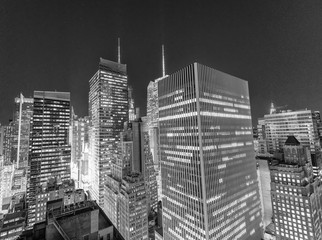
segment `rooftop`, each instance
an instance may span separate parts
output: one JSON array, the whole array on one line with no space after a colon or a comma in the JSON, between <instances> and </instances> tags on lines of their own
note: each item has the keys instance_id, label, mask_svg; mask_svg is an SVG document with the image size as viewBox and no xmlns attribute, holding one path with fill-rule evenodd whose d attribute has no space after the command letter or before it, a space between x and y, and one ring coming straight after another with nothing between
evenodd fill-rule
<instances>
[{"instance_id":1,"label":"rooftop","mask_svg":"<svg viewBox=\"0 0 322 240\"><path fill-rule=\"evenodd\" d=\"M122 64L117 62L111 61L106 59L100 58L100 62L99 63L100 67L103 67L105 70L121 74L126 75L127 69L126 64Z\"/></svg>"},{"instance_id":2,"label":"rooftop","mask_svg":"<svg viewBox=\"0 0 322 240\"><path fill-rule=\"evenodd\" d=\"M70 101L70 92L66 92L48 91L34 91L34 98L42 98L55 100Z\"/></svg>"},{"instance_id":3,"label":"rooftop","mask_svg":"<svg viewBox=\"0 0 322 240\"><path fill-rule=\"evenodd\" d=\"M285 145L294 145L292 146L296 145L296 146L300 145L300 143L296 138L295 136L288 136L287 140L285 141Z\"/></svg>"}]
</instances>

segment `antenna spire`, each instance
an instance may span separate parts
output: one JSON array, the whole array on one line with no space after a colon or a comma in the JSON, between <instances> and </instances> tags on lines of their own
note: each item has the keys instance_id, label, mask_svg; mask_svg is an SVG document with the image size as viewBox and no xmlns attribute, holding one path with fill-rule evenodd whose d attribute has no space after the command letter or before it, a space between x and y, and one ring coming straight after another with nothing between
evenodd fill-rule
<instances>
[{"instance_id":1,"label":"antenna spire","mask_svg":"<svg viewBox=\"0 0 322 240\"><path fill-rule=\"evenodd\" d=\"M121 56L120 43L120 38L118 38L118 62L120 65L121 61Z\"/></svg>"},{"instance_id":2,"label":"antenna spire","mask_svg":"<svg viewBox=\"0 0 322 240\"><path fill-rule=\"evenodd\" d=\"M162 44L162 76L165 77L165 59L164 48L164 44Z\"/></svg>"}]
</instances>

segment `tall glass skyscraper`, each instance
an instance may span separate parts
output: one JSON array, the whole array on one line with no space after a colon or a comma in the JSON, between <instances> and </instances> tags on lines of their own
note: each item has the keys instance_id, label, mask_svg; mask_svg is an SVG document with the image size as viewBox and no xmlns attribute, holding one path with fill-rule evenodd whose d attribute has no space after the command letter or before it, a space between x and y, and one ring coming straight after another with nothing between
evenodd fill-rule
<instances>
[{"instance_id":1,"label":"tall glass skyscraper","mask_svg":"<svg viewBox=\"0 0 322 240\"><path fill-rule=\"evenodd\" d=\"M107 175L111 173L110 164L118 159L120 155L119 145L120 139L120 133L123 129L123 125L125 121L128 121L128 90L126 65L100 58L99 69L90 80L89 105L89 109L90 127L89 131L90 151L89 160L90 190L93 199L98 201L98 202L102 208L104 204L104 184L107 179Z\"/></svg>"},{"instance_id":2,"label":"tall glass skyscraper","mask_svg":"<svg viewBox=\"0 0 322 240\"><path fill-rule=\"evenodd\" d=\"M160 139L162 184L163 224L163 239L241 239L254 240L261 239L262 231L260 198L256 170L256 165L253 147L252 129L248 86L247 82L237 78L197 63L194 63L159 81L158 86Z\"/></svg>"},{"instance_id":3,"label":"tall glass skyscraper","mask_svg":"<svg viewBox=\"0 0 322 240\"><path fill-rule=\"evenodd\" d=\"M71 178L70 177L71 150L68 135L70 120L70 92L60 92L34 91L34 102L33 115L31 124L30 143L28 178L27 191L28 213L28 226L32 226L38 220L38 216L35 213L35 197L43 184L47 184L48 178L57 177L63 181Z\"/></svg>"}]
</instances>

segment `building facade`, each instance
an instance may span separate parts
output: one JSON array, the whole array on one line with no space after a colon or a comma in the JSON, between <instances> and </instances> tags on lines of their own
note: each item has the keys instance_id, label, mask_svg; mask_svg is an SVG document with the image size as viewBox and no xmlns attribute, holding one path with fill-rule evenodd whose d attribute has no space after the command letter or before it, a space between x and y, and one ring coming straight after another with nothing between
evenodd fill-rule
<instances>
[{"instance_id":1,"label":"building facade","mask_svg":"<svg viewBox=\"0 0 322 240\"><path fill-rule=\"evenodd\" d=\"M266 147L263 143L263 151L265 151L265 147L267 148L267 152L271 154L278 152L282 152L284 144L287 138L287 136L292 135L296 137L300 141L302 145L309 148L312 155L312 162L314 167L318 169L321 164L321 151L320 140L318 130L318 126L316 114L310 110L304 110L292 111L288 110L288 111L277 112L273 112L264 116L260 123L262 127L262 137L259 138L266 142Z\"/></svg>"},{"instance_id":2,"label":"building facade","mask_svg":"<svg viewBox=\"0 0 322 240\"><path fill-rule=\"evenodd\" d=\"M71 176L75 181L78 188L83 187L83 176L88 174L88 157L89 135L89 119L87 116L82 118L74 115L71 124L71 134L70 132L71 138L71 155L72 163Z\"/></svg>"},{"instance_id":3,"label":"building facade","mask_svg":"<svg viewBox=\"0 0 322 240\"><path fill-rule=\"evenodd\" d=\"M139 173L130 173L122 179L120 191L119 206L119 227L118 229L122 236L127 240L134 240L138 239L147 240L148 238L148 201L145 181L143 176Z\"/></svg>"},{"instance_id":4,"label":"building facade","mask_svg":"<svg viewBox=\"0 0 322 240\"><path fill-rule=\"evenodd\" d=\"M262 235L261 207L253 146L252 131L248 86L247 82L197 63L194 63L159 81L158 86L159 116L161 160L163 220L163 239L170 239L260 239Z\"/></svg>"},{"instance_id":5,"label":"building facade","mask_svg":"<svg viewBox=\"0 0 322 240\"><path fill-rule=\"evenodd\" d=\"M60 177L62 181L70 179L71 149L69 143L69 135L68 137L70 120L70 93L64 92L34 91L34 101L33 116L31 125L30 148L27 191L28 211L28 225L29 227L33 225L36 217L35 213L36 193L36 189L46 183L50 177Z\"/></svg>"},{"instance_id":6,"label":"building facade","mask_svg":"<svg viewBox=\"0 0 322 240\"><path fill-rule=\"evenodd\" d=\"M12 137L13 127L13 123L14 122L10 121L9 125L1 126L1 130L0 147L0 155L3 155L4 159L4 164L7 165L12 163L13 162L12 157Z\"/></svg>"},{"instance_id":7,"label":"building facade","mask_svg":"<svg viewBox=\"0 0 322 240\"><path fill-rule=\"evenodd\" d=\"M256 160L257 164L257 172L259 181L262 209L263 225L265 229L269 224L273 223L272 222L272 219L273 215L271 197L271 188L270 183L271 185L270 171L269 167L271 163L269 160L265 159L258 159Z\"/></svg>"},{"instance_id":8,"label":"building facade","mask_svg":"<svg viewBox=\"0 0 322 240\"><path fill-rule=\"evenodd\" d=\"M121 134L120 144L121 156L116 162L112 164L112 169L111 174L106 182L105 189L105 196L104 211L108 216L112 216L111 220L125 239L129 240L140 239L148 239L148 214L150 210L156 208L157 200L156 178L153 182L154 171L152 161L151 153L149 147L148 133L144 131L144 124L139 117L135 121L124 123L124 129Z\"/></svg>"},{"instance_id":9,"label":"building facade","mask_svg":"<svg viewBox=\"0 0 322 240\"><path fill-rule=\"evenodd\" d=\"M33 98L25 98L21 93L20 96L15 98L15 112L13 124L12 141L12 161L16 163L16 168L25 168L28 166L29 146L30 124L33 112Z\"/></svg>"},{"instance_id":10,"label":"building facade","mask_svg":"<svg viewBox=\"0 0 322 240\"><path fill-rule=\"evenodd\" d=\"M71 198L73 201L76 197L70 197L71 195L75 195L75 193L79 195L81 195L81 201L84 201L85 199L84 191L81 189L79 189L79 194L75 188L75 182L72 180L68 180L62 181L58 178L53 178L48 180L48 183L43 184L43 185L38 187L36 191L35 216L36 216L35 221L35 223L41 222L46 220L47 208L47 202L59 199L64 199L67 197ZM67 204L65 205L69 205L71 204Z\"/></svg>"},{"instance_id":11,"label":"building facade","mask_svg":"<svg viewBox=\"0 0 322 240\"><path fill-rule=\"evenodd\" d=\"M322 192L322 184L320 179L313 176L312 164L309 149L302 146L298 140L293 136L289 136L286 141L284 148L284 160L277 164L271 166L271 195L276 237L277 240L302 239L321 239L321 214Z\"/></svg>"},{"instance_id":12,"label":"building facade","mask_svg":"<svg viewBox=\"0 0 322 240\"><path fill-rule=\"evenodd\" d=\"M149 135L150 147L152 155L154 168L156 174L158 194L158 201L162 200L162 189L161 174L160 159L159 136L159 114L158 91L158 82L166 76L159 78L154 81L150 81L150 82L147 88L147 126Z\"/></svg>"},{"instance_id":13,"label":"building facade","mask_svg":"<svg viewBox=\"0 0 322 240\"><path fill-rule=\"evenodd\" d=\"M90 80L89 104L90 134L89 138L90 142L89 163L90 192L93 199L97 200L100 206L103 207L104 201L104 185L107 179L107 175L111 173L111 163L119 157L120 153L119 149L120 133L123 129L123 125L128 119L128 96L127 73L126 66L127 65L106 60L101 58L99 64L99 69Z\"/></svg>"},{"instance_id":14,"label":"building facade","mask_svg":"<svg viewBox=\"0 0 322 240\"><path fill-rule=\"evenodd\" d=\"M129 117L129 121L131 121L135 120L136 116L135 111L134 99L133 94L133 88L130 86L128 86L128 101L129 107L128 105Z\"/></svg>"}]
</instances>

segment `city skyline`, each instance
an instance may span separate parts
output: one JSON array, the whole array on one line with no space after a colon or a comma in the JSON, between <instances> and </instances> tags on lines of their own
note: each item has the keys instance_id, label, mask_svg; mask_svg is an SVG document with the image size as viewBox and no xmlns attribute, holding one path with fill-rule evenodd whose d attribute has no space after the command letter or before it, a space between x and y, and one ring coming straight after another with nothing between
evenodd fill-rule
<instances>
[{"instance_id":1,"label":"city skyline","mask_svg":"<svg viewBox=\"0 0 322 240\"><path fill-rule=\"evenodd\" d=\"M14 106L13 99L22 93L29 98L34 90L45 90L70 91L72 98L71 103L77 116L87 116L87 106L88 80L96 69L96 60L100 57L117 61L117 38L121 37L122 62L128 65L129 84L133 87L135 104L145 116L146 85L151 81L161 76L161 45L165 44L166 66L166 73L170 74L186 65L196 61L249 81L253 123L259 117L268 113L270 101L280 106L287 104L290 109L296 110L308 107L313 110L322 110L318 99L319 77L322 73L319 57L322 53L321 43L322 37L319 31L322 20L317 10L322 8L320 3L314 4L294 1L278 3L258 3L254 1L233 4L220 2L215 3L209 2L194 4L185 2L184 7L180 4L163 1L140 2L136 4L126 1L111 2L107 3L95 1L91 2L55 4L35 1L29 3L4 1L1 7L0 28L0 42L2 48L0 56L0 92L1 96L0 109L0 122L6 125L13 118ZM190 32L196 33L189 37Z\"/></svg>"}]
</instances>

